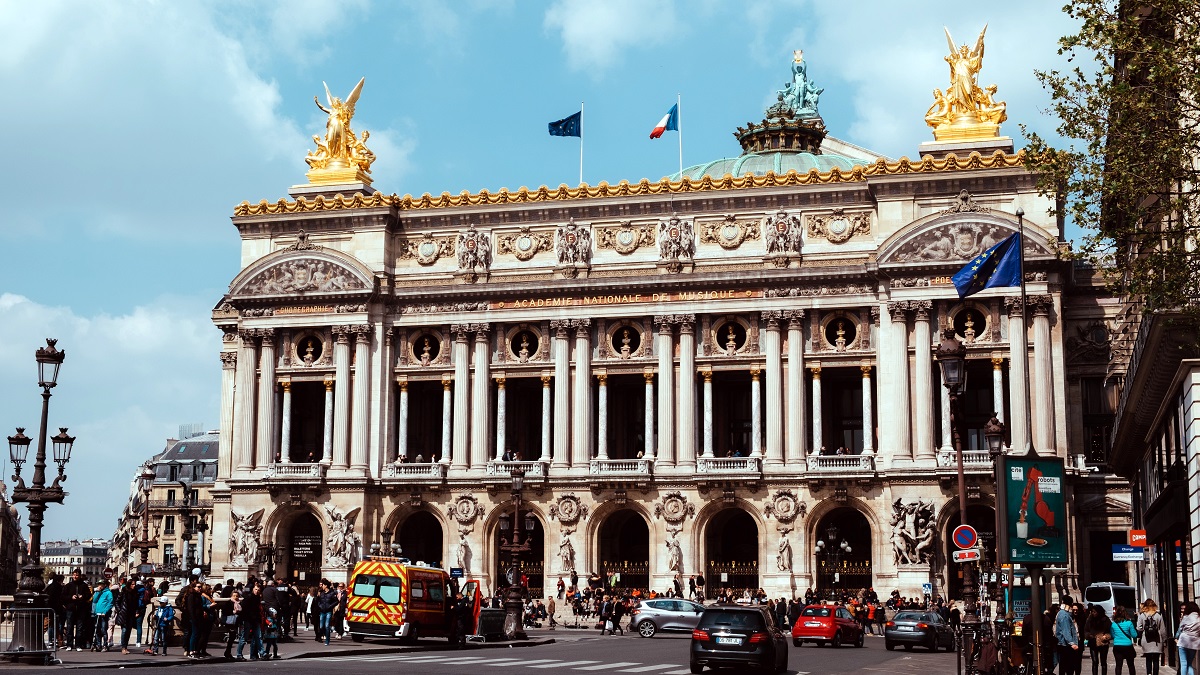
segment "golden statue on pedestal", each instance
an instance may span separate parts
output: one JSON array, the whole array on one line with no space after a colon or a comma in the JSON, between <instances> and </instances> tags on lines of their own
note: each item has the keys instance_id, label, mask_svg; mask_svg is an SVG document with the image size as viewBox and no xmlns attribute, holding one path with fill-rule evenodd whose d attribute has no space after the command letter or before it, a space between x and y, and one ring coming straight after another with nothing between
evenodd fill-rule
<instances>
[{"instance_id":1,"label":"golden statue on pedestal","mask_svg":"<svg viewBox=\"0 0 1200 675\"><path fill-rule=\"evenodd\" d=\"M933 90L935 101L925 115L926 122L934 129L935 140L950 141L994 138L999 135L999 125L1007 119L1005 103L992 100L997 90L996 84L980 89L977 80L984 54L985 25L972 49L964 44L956 48L949 29L944 29L951 53L944 58L949 63L951 84L944 92L938 89Z\"/></svg>"},{"instance_id":2,"label":"golden statue on pedestal","mask_svg":"<svg viewBox=\"0 0 1200 675\"><path fill-rule=\"evenodd\" d=\"M370 166L375 160L375 154L365 146L370 134L364 130L359 138L349 126L355 111L355 106L365 82L363 77L344 101L332 95L324 82L328 107L322 106L318 98L313 97L317 107L328 115L324 139L317 135L312 136L317 149L309 152L305 159L311 170L306 174L311 184L370 183Z\"/></svg>"}]
</instances>

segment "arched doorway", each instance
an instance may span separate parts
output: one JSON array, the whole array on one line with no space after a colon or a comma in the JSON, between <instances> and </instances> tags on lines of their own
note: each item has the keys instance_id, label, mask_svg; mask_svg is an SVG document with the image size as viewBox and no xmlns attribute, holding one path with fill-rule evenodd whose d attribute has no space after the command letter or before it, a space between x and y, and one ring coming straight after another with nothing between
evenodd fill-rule
<instances>
[{"instance_id":1,"label":"arched doorway","mask_svg":"<svg viewBox=\"0 0 1200 675\"><path fill-rule=\"evenodd\" d=\"M760 585L758 564L759 540L757 523L747 512L739 508L729 508L716 513L707 524L705 538L706 564L706 587L708 595L715 597L723 588L740 598L747 588L754 592Z\"/></svg>"},{"instance_id":2,"label":"arched doorway","mask_svg":"<svg viewBox=\"0 0 1200 675\"><path fill-rule=\"evenodd\" d=\"M394 541L401 545L401 555L414 562L441 567L445 550L442 526L437 517L428 511L418 510L406 517L397 528Z\"/></svg>"},{"instance_id":3,"label":"arched doorway","mask_svg":"<svg viewBox=\"0 0 1200 675\"><path fill-rule=\"evenodd\" d=\"M599 528L599 574L615 588L649 590L650 537L648 524L640 514L631 509L622 509L608 516ZM587 576L586 572L580 571L580 577Z\"/></svg>"},{"instance_id":4,"label":"arched doorway","mask_svg":"<svg viewBox=\"0 0 1200 675\"><path fill-rule=\"evenodd\" d=\"M820 519L813 534L817 591L822 598L835 598L845 593L853 594L873 586L871 550L872 536L870 524L862 513L852 507L842 507L832 510Z\"/></svg>"},{"instance_id":5,"label":"arched doorway","mask_svg":"<svg viewBox=\"0 0 1200 675\"><path fill-rule=\"evenodd\" d=\"M514 536L513 511L506 509L498 519L495 536L495 576L497 588L507 583L507 572L514 569L514 582L522 575L527 577L530 596L536 598L545 596L544 562L545 558L545 538L543 525L534 512L529 510L522 511L519 523L519 536ZM503 550L510 542L521 546L522 550L514 551Z\"/></svg>"},{"instance_id":6,"label":"arched doorway","mask_svg":"<svg viewBox=\"0 0 1200 675\"><path fill-rule=\"evenodd\" d=\"M321 578L321 566L323 559L323 546L324 532L320 522L312 513L302 512L293 517L287 527L280 530L283 535L277 539L277 548L283 550L285 554L276 569L276 575L283 576L299 586L315 586Z\"/></svg>"},{"instance_id":7,"label":"arched doorway","mask_svg":"<svg viewBox=\"0 0 1200 675\"><path fill-rule=\"evenodd\" d=\"M983 565L986 567L995 564L995 512L993 508L985 505L968 505L967 510L967 523L976 530L979 536L980 544L984 556ZM951 540L951 533L962 522L956 510L946 526L943 538L944 558L947 562L949 572L946 579L946 591L949 598L961 600L963 591L962 576L963 565L952 561L952 552L958 549Z\"/></svg>"}]
</instances>

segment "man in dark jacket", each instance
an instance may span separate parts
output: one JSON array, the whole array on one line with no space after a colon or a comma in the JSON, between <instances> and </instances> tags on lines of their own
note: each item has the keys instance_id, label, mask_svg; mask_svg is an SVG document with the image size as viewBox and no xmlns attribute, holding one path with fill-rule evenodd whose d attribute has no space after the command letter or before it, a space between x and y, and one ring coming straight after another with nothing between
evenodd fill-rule
<instances>
[{"instance_id":1,"label":"man in dark jacket","mask_svg":"<svg viewBox=\"0 0 1200 675\"><path fill-rule=\"evenodd\" d=\"M248 641L250 645L250 660L258 660L262 647L261 630L263 614L261 586L255 583L241 600L241 615L242 632L236 655L236 660L245 660L242 655L243 649Z\"/></svg>"},{"instance_id":2,"label":"man in dark jacket","mask_svg":"<svg viewBox=\"0 0 1200 675\"><path fill-rule=\"evenodd\" d=\"M82 578L81 570L77 568L72 571L70 581L65 584L62 594L62 599L66 612L65 624L67 649L74 649L81 652L87 640L86 626L90 616L92 593L91 589Z\"/></svg>"},{"instance_id":3,"label":"man in dark jacket","mask_svg":"<svg viewBox=\"0 0 1200 675\"><path fill-rule=\"evenodd\" d=\"M55 635L59 636L60 642L63 634L63 628L65 621L65 607L63 603L63 576L60 574L55 574L45 588L45 593L47 597L50 609L54 610L56 621L56 628Z\"/></svg>"}]
</instances>

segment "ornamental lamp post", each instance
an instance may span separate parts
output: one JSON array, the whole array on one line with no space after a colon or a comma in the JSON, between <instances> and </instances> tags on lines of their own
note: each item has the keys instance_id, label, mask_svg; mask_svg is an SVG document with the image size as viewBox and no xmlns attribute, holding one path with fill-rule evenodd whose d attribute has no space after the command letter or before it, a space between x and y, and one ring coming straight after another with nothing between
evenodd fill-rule
<instances>
[{"instance_id":1,"label":"ornamental lamp post","mask_svg":"<svg viewBox=\"0 0 1200 675\"><path fill-rule=\"evenodd\" d=\"M65 358L65 351L56 350L56 339L46 339L47 346L36 350L35 359L38 365L39 386L43 389L39 433L31 484L27 486L21 474L21 468L27 460L32 439L24 435L24 427L18 427L15 435L8 437L10 458L14 466L12 503L27 503L30 537L28 553L14 600L14 605L39 608L46 606L45 586L41 561L41 534L45 511L49 503L62 503L66 495L60 484L66 480L65 465L69 462L75 437L69 436L65 427L60 428L58 434L49 439L52 445L52 457L58 466L58 475L50 486L46 486L46 471L48 428L48 408L52 389L56 386L58 373ZM42 628L42 617L34 615L14 617L13 637L7 651L46 652L45 634Z\"/></svg>"},{"instance_id":2,"label":"ornamental lamp post","mask_svg":"<svg viewBox=\"0 0 1200 675\"><path fill-rule=\"evenodd\" d=\"M960 523L967 526L967 502L963 451L958 410L958 398L966 382L965 356L967 349L956 337L953 327L946 327L942 333L942 339L938 346L936 354L941 371L944 386L948 391L950 423L954 448L957 458L957 474ZM974 564L966 561L963 565L963 591L964 615L963 620L964 636L973 640L978 630L979 618L977 606L978 591ZM974 647L964 639L964 650Z\"/></svg>"},{"instance_id":3,"label":"ornamental lamp post","mask_svg":"<svg viewBox=\"0 0 1200 675\"><path fill-rule=\"evenodd\" d=\"M1006 531L1007 496L1003 479L1003 475L1006 469L1003 463L1005 426L994 411L984 429L984 435L987 442L995 477L995 499L996 503L995 518L994 548L996 552L995 565L997 572L1002 572L1001 564L1004 559L1003 555L1007 544L1004 535ZM1001 594L1001 603L1004 604L1003 610L997 613L1002 617L1007 617L1007 604L1005 596Z\"/></svg>"},{"instance_id":4,"label":"ornamental lamp post","mask_svg":"<svg viewBox=\"0 0 1200 675\"><path fill-rule=\"evenodd\" d=\"M500 551L510 555L510 567L507 573L509 584L506 595L504 631L508 639L527 639L523 629L523 612L526 589L520 584L517 566L519 555L530 552L530 535L521 541L521 517L520 513L524 484L525 470L518 466L511 469L513 513L511 537L506 540L502 534ZM502 533L508 530L506 518L502 518L500 525ZM532 531L534 523L531 516L526 524L526 530Z\"/></svg>"},{"instance_id":5,"label":"ornamental lamp post","mask_svg":"<svg viewBox=\"0 0 1200 675\"><path fill-rule=\"evenodd\" d=\"M156 474L150 466L145 466L138 478L138 486L143 495L143 505L141 518L142 530L141 538L134 541L132 547L140 550L140 562L142 566L148 565L149 550L157 547L157 537L152 539L149 535L149 503L151 491Z\"/></svg>"},{"instance_id":6,"label":"ornamental lamp post","mask_svg":"<svg viewBox=\"0 0 1200 675\"><path fill-rule=\"evenodd\" d=\"M260 545L259 555L261 560L266 566L266 577L273 580L275 571L274 563L277 552L277 546L271 540L267 540Z\"/></svg>"}]
</instances>

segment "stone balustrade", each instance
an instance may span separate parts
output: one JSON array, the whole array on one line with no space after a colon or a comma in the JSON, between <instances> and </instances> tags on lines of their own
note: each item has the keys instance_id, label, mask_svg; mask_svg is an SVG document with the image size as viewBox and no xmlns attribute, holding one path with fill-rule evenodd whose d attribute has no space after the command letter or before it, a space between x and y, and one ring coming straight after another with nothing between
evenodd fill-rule
<instances>
[{"instance_id":1,"label":"stone balustrade","mask_svg":"<svg viewBox=\"0 0 1200 675\"><path fill-rule=\"evenodd\" d=\"M698 457L697 462L697 473L708 474L737 475L758 475L761 471L761 459L757 457Z\"/></svg>"},{"instance_id":2,"label":"stone balustrade","mask_svg":"<svg viewBox=\"0 0 1200 675\"><path fill-rule=\"evenodd\" d=\"M862 472L875 472L875 455L812 455L807 458L808 471L815 473Z\"/></svg>"},{"instance_id":3,"label":"stone balustrade","mask_svg":"<svg viewBox=\"0 0 1200 675\"><path fill-rule=\"evenodd\" d=\"M267 480L293 482L304 482L314 480L321 480L326 476L327 464L319 463L272 463L268 465L266 475Z\"/></svg>"},{"instance_id":4,"label":"stone balustrade","mask_svg":"<svg viewBox=\"0 0 1200 675\"><path fill-rule=\"evenodd\" d=\"M432 479L441 480L447 476L447 465L439 462L429 462L427 463L392 463L384 466L383 478L397 480L411 479L416 480L427 480Z\"/></svg>"},{"instance_id":5,"label":"stone balustrade","mask_svg":"<svg viewBox=\"0 0 1200 675\"><path fill-rule=\"evenodd\" d=\"M594 475L640 475L648 477L652 475L654 461L646 459L591 459L590 464L590 473Z\"/></svg>"},{"instance_id":6,"label":"stone balustrade","mask_svg":"<svg viewBox=\"0 0 1200 675\"><path fill-rule=\"evenodd\" d=\"M524 470L526 477L542 477L547 475L547 471L548 465L540 461L489 461L486 466L486 472L488 476L506 477L511 476L512 470L518 467Z\"/></svg>"},{"instance_id":7,"label":"stone balustrade","mask_svg":"<svg viewBox=\"0 0 1200 675\"><path fill-rule=\"evenodd\" d=\"M968 450L963 452L963 461L964 469L991 469L993 464L989 451L985 450ZM952 450L943 450L938 452L937 459L937 464L939 468L957 468L957 453Z\"/></svg>"}]
</instances>

